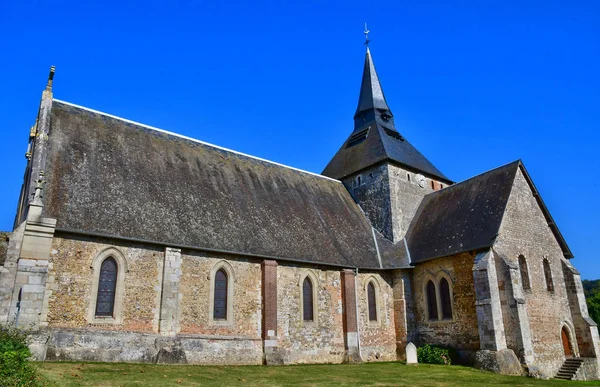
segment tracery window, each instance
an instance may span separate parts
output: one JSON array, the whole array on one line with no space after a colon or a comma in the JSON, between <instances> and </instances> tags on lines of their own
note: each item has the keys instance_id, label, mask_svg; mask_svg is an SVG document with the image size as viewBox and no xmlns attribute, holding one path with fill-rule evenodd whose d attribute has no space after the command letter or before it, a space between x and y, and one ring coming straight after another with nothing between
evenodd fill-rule
<instances>
[{"instance_id":1,"label":"tracery window","mask_svg":"<svg viewBox=\"0 0 600 387\"><path fill-rule=\"evenodd\" d=\"M303 320L308 322L310 321L314 321L314 312L313 307L314 309L313 298L313 285L311 279L307 276L303 282L303 304L302 302L303 310Z\"/></svg>"},{"instance_id":2,"label":"tracery window","mask_svg":"<svg viewBox=\"0 0 600 387\"><path fill-rule=\"evenodd\" d=\"M214 287L214 295L213 320L227 320L228 284L228 278L227 274L224 269L220 268L215 274Z\"/></svg>"},{"instance_id":3,"label":"tracery window","mask_svg":"<svg viewBox=\"0 0 600 387\"><path fill-rule=\"evenodd\" d=\"M95 315L103 317L113 317L114 311L118 267L116 261L111 256L102 262L100 270L97 296L96 303Z\"/></svg>"},{"instance_id":4,"label":"tracery window","mask_svg":"<svg viewBox=\"0 0 600 387\"><path fill-rule=\"evenodd\" d=\"M442 319L452 319L452 307L450 291L450 287L448 282L445 278L441 278L439 287L440 291L441 306L442 312Z\"/></svg>"},{"instance_id":5,"label":"tracery window","mask_svg":"<svg viewBox=\"0 0 600 387\"><path fill-rule=\"evenodd\" d=\"M528 290L531 288L530 284L527 261L524 256L525 255L519 255L519 258L518 258L523 290Z\"/></svg>"},{"instance_id":6,"label":"tracery window","mask_svg":"<svg viewBox=\"0 0 600 387\"><path fill-rule=\"evenodd\" d=\"M369 321L377 321L377 307L376 292L375 287L372 281L370 281L367 286L367 297L368 307Z\"/></svg>"},{"instance_id":7,"label":"tracery window","mask_svg":"<svg viewBox=\"0 0 600 387\"><path fill-rule=\"evenodd\" d=\"M426 292L427 304L428 316L429 320L438 320L437 298L436 293L436 289L433 281L429 280L426 286Z\"/></svg>"},{"instance_id":8,"label":"tracery window","mask_svg":"<svg viewBox=\"0 0 600 387\"><path fill-rule=\"evenodd\" d=\"M553 292L554 290L552 277L550 265L548 260L544 258L543 263L543 267L545 276L546 286L548 291Z\"/></svg>"}]
</instances>

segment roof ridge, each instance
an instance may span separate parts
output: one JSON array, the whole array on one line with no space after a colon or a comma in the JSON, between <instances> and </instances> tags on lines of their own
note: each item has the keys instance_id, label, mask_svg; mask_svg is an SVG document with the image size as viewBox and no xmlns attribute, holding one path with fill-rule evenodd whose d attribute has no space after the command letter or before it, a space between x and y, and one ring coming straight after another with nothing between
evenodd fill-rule
<instances>
[{"instance_id":1,"label":"roof ridge","mask_svg":"<svg viewBox=\"0 0 600 387\"><path fill-rule=\"evenodd\" d=\"M243 156L289 169L304 173L336 182L341 183L341 181L333 178L312 172L293 167L244 153L220 146L202 141L197 139L162 129L127 119L107 113L96 110L72 103L62 100L54 98L53 100L60 103L77 108L129 123L166 134L198 143L221 150Z\"/></svg>"},{"instance_id":2,"label":"roof ridge","mask_svg":"<svg viewBox=\"0 0 600 387\"><path fill-rule=\"evenodd\" d=\"M491 169L478 174L461 181L445 187L439 190L434 191L426 195L425 197L449 190L464 183L466 183L472 180L483 176L499 169L507 167L512 164L516 164L518 165L522 164L521 158L517 160L513 161Z\"/></svg>"}]
</instances>

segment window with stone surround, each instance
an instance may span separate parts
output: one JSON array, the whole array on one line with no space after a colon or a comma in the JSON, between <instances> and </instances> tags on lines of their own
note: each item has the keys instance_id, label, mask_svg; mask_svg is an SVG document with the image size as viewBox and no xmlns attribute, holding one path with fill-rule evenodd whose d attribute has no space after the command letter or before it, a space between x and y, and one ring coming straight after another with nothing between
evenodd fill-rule
<instances>
[{"instance_id":1,"label":"window with stone surround","mask_svg":"<svg viewBox=\"0 0 600 387\"><path fill-rule=\"evenodd\" d=\"M92 271L91 282L91 292L87 312L87 322L93 324L118 324L122 323L122 308L124 293L124 288L125 276L128 271L127 262L123 253L118 249L113 247L109 247L97 254L92 261L90 268Z\"/></svg>"},{"instance_id":2,"label":"window with stone surround","mask_svg":"<svg viewBox=\"0 0 600 387\"><path fill-rule=\"evenodd\" d=\"M308 322L310 321L314 321L314 317L313 290L313 286L312 282L309 277L306 277L303 282L303 320Z\"/></svg>"},{"instance_id":3,"label":"window with stone surround","mask_svg":"<svg viewBox=\"0 0 600 387\"><path fill-rule=\"evenodd\" d=\"M367 286L367 297L368 307L369 321L373 322L378 320L377 315L377 303L375 285L374 287L373 281L369 281L368 285Z\"/></svg>"},{"instance_id":4,"label":"window with stone surround","mask_svg":"<svg viewBox=\"0 0 600 387\"><path fill-rule=\"evenodd\" d=\"M548 291L552 292L555 290L554 289L551 270L550 265L548 259L544 258L543 261L543 266L545 278L546 286Z\"/></svg>"},{"instance_id":5,"label":"window with stone surround","mask_svg":"<svg viewBox=\"0 0 600 387\"><path fill-rule=\"evenodd\" d=\"M100 270L100 275L96 301L96 308L95 315L105 317L113 317L116 288L118 269L116 261L112 257L108 257L102 262Z\"/></svg>"},{"instance_id":6,"label":"window with stone surround","mask_svg":"<svg viewBox=\"0 0 600 387\"><path fill-rule=\"evenodd\" d=\"M225 326L234 324L234 312L233 308L234 298L234 293L235 273L230 263L225 260L221 260L214 265L209 273L210 283L208 303L209 305L209 325L223 325Z\"/></svg>"},{"instance_id":7,"label":"window with stone surround","mask_svg":"<svg viewBox=\"0 0 600 387\"><path fill-rule=\"evenodd\" d=\"M521 275L522 285L523 290L531 290L529 275L527 262L524 256L525 255L519 255L518 259L520 272Z\"/></svg>"},{"instance_id":8,"label":"window with stone surround","mask_svg":"<svg viewBox=\"0 0 600 387\"><path fill-rule=\"evenodd\" d=\"M454 321L453 308L453 297L452 282L448 273L441 271L434 278L433 275L429 275L425 278L423 291L425 296L425 307L427 315L427 320L431 322L450 322Z\"/></svg>"},{"instance_id":9,"label":"window with stone surround","mask_svg":"<svg viewBox=\"0 0 600 387\"><path fill-rule=\"evenodd\" d=\"M439 288L441 304L441 311L442 319L453 319L451 296L449 283L446 278L441 278Z\"/></svg>"},{"instance_id":10,"label":"window with stone surround","mask_svg":"<svg viewBox=\"0 0 600 387\"><path fill-rule=\"evenodd\" d=\"M228 299L227 295L228 287L228 277L224 269L219 269L215 275L214 288L214 299L213 316L214 320L227 320L227 307Z\"/></svg>"},{"instance_id":11,"label":"window with stone surround","mask_svg":"<svg viewBox=\"0 0 600 387\"><path fill-rule=\"evenodd\" d=\"M428 280L426 287L426 296L427 302L428 320L438 320L437 298L436 293L436 288L434 283L432 280Z\"/></svg>"}]
</instances>

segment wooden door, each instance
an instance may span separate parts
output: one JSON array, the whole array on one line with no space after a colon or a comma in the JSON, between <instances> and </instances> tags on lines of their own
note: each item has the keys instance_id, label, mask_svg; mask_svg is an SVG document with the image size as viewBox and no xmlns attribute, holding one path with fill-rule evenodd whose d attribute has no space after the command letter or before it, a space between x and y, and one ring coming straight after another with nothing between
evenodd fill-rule
<instances>
[{"instance_id":1,"label":"wooden door","mask_svg":"<svg viewBox=\"0 0 600 387\"><path fill-rule=\"evenodd\" d=\"M565 327L563 327L561 331L562 342L563 344L564 353L567 358L572 357L572 353L570 344L569 340L569 336L567 331Z\"/></svg>"}]
</instances>

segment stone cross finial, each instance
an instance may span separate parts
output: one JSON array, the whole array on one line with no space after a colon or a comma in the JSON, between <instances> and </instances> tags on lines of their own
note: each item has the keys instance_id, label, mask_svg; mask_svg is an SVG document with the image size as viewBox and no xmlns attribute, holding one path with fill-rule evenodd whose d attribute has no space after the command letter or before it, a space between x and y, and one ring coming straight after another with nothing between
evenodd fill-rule
<instances>
[{"instance_id":1,"label":"stone cross finial","mask_svg":"<svg viewBox=\"0 0 600 387\"><path fill-rule=\"evenodd\" d=\"M364 45L368 46L371 40L368 37L368 35L370 32L367 27L367 23L365 21L365 28L363 32L365 35L365 41Z\"/></svg>"},{"instance_id":2,"label":"stone cross finial","mask_svg":"<svg viewBox=\"0 0 600 387\"><path fill-rule=\"evenodd\" d=\"M35 190L33 202L37 204L38 203L42 204L41 203L41 192L43 188L43 184L45 184L45 180L44 179L45 173L42 171L40 171Z\"/></svg>"}]
</instances>

